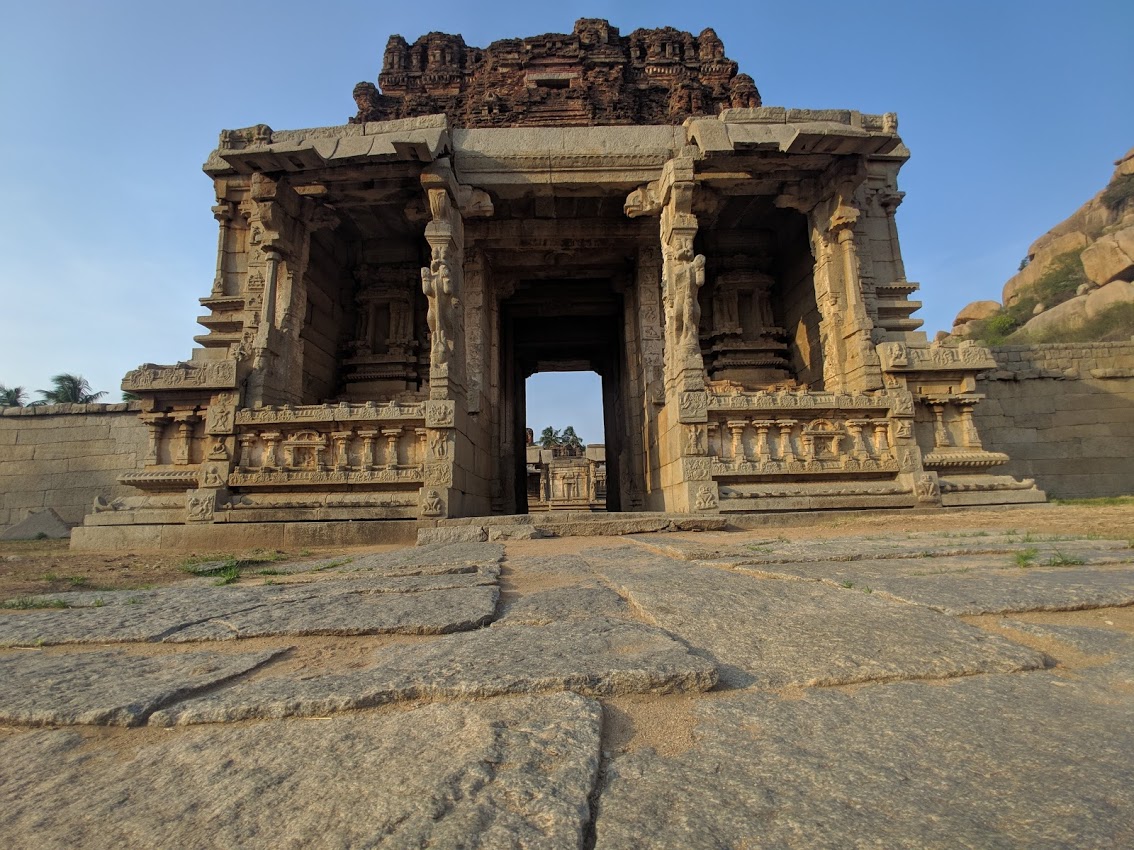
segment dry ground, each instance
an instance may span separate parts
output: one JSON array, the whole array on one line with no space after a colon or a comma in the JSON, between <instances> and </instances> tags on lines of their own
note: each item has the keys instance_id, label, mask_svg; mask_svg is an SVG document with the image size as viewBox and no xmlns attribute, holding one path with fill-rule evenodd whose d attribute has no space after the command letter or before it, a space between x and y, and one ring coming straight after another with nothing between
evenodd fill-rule
<instances>
[{"instance_id":1,"label":"dry ground","mask_svg":"<svg viewBox=\"0 0 1134 850\"><path fill-rule=\"evenodd\" d=\"M74 590L138 589L171 584L188 578L187 564L204 560L238 558L250 562L242 581L260 580L254 574L278 561L356 554L393 548L388 546L324 550L255 550L224 552L173 552L111 553L71 552L66 541L0 541L0 602L20 596ZM863 534L989 530L1013 530L1021 533L1082 535L1134 541L1134 497L1072 504L944 510L936 513L834 514L804 523L781 524L785 517L765 529L736 532L736 542L774 538L813 539ZM557 540L517 541L508 543L509 556L567 554L604 543L597 538L564 538ZM697 532L686 532L679 536L696 538Z\"/></svg>"}]
</instances>

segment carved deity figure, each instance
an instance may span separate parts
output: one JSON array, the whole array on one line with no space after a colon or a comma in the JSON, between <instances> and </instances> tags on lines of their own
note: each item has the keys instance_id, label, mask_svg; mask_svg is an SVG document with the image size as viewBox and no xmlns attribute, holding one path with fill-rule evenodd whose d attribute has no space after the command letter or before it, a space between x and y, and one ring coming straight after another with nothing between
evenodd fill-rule
<instances>
[{"instance_id":1,"label":"carved deity figure","mask_svg":"<svg viewBox=\"0 0 1134 850\"><path fill-rule=\"evenodd\" d=\"M677 346L695 350L698 344L698 332L701 313L698 296L698 292L705 282L705 256L700 254L693 256L692 240L683 240L674 257L671 298L673 306L674 324L674 338Z\"/></svg>"},{"instance_id":2,"label":"carved deity figure","mask_svg":"<svg viewBox=\"0 0 1134 850\"><path fill-rule=\"evenodd\" d=\"M431 363L438 366L448 364L455 337L456 310L460 305L446 247L434 247L431 265L421 271L423 293L427 296L427 322L431 337Z\"/></svg>"}]
</instances>

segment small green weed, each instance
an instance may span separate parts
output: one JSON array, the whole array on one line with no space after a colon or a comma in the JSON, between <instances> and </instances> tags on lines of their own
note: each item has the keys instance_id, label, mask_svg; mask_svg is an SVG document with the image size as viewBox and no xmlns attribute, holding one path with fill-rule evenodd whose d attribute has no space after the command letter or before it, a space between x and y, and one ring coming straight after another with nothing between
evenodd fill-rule
<instances>
[{"instance_id":1,"label":"small green weed","mask_svg":"<svg viewBox=\"0 0 1134 850\"><path fill-rule=\"evenodd\" d=\"M124 604L133 605L141 604L142 600L138 597L129 597Z\"/></svg>"},{"instance_id":2,"label":"small green weed","mask_svg":"<svg viewBox=\"0 0 1134 850\"><path fill-rule=\"evenodd\" d=\"M93 607L98 608L102 607L106 605L106 603L104 599L100 597L95 599L93 603Z\"/></svg>"},{"instance_id":3,"label":"small green weed","mask_svg":"<svg viewBox=\"0 0 1134 850\"><path fill-rule=\"evenodd\" d=\"M0 603L0 607L7 609L20 610L47 609L60 609L69 607L68 603L61 599L46 599L27 596L23 596L6 600L2 603Z\"/></svg>"},{"instance_id":4,"label":"small green weed","mask_svg":"<svg viewBox=\"0 0 1134 850\"><path fill-rule=\"evenodd\" d=\"M1019 551L1014 554L1014 559L1016 566L1023 568L1033 566L1039 551L1034 546L1029 548Z\"/></svg>"},{"instance_id":5,"label":"small green weed","mask_svg":"<svg viewBox=\"0 0 1134 850\"><path fill-rule=\"evenodd\" d=\"M261 569L256 572L257 575L266 576L273 576L282 575L284 571L268 568L270 569Z\"/></svg>"},{"instance_id":6,"label":"small green weed","mask_svg":"<svg viewBox=\"0 0 1134 850\"><path fill-rule=\"evenodd\" d=\"M76 587L83 587L88 585L89 581L86 577L80 576L70 576L67 580L70 585Z\"/></svg>"},{"instance_id":7,"label":"small green weed","mask_svg":"<svg viewBox=\"0 0 1134 850\"><path fill-rule=\"evenodd\" d=\"M213 573L217 576L217 580L213 582L215 586L224 586L232 584L239 580L240 576L240 567L234 562Z\"/></svg>"},{"instance_id":8,"label":"small green weed","mask_svg":"<svg viewBox=\"0 0 1134 850\"><path fill-rule=\"evenodd\" d=\"M42 577L42 581L50 583L58 582L62 580L61 576L57 574L52 572L47 572Z\"/></svg>"},{"instance_id":9,"label":"small green weed","mask_svg":"<svg viewBox=\"0 0 1134 850\"><path fill-rule=\"evenodd\" d=\"M849 581L844 581L840 584L843 588L850 589L854 587L854 583L848 580Z\"/></svg>"},{"instance_id":10,"label":"small green weed","mask_svg":"<svg viewBox=\"0 0 1134 850\"><path fill-rule=\"evenodd\" d=\"M307 572L318 572L330 569L348 564L352 562L354 558L348 557L339 559L320 565L311 569Z\"/></svg>"},{"instance_id":11,"label":"small green weed","mask_svg":"<svg viewBox=\"0 0 1134 850\"><path fill-rule=\"evenodd\" d=\"M1082 557L1071 555L1067 555L1056 549L1046 562L1046 566L1061 567L1081 565L1086 563Z\"/></svg>"}]
</instances>

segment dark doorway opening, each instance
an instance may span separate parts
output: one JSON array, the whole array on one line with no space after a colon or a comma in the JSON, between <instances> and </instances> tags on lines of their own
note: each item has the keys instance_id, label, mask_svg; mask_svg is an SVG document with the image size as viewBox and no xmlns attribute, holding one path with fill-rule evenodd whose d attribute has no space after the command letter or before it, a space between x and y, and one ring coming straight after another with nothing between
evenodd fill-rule
<instances>
[{"instance_id":1,"label":"dark doorway opening","mask_svg":"<svg viewBox=\"0 0 1134 850\"><path fill-rule=\"evenodd\" d=\"M531 375L542 372L594 371L601 379L605 453L604 464L605 504L608 511L622 510L620 455L626 442L623 379L626 372L622 297L607 280L538 280L521 282L512 296L502 303L502 372L509 395L515 451L512 488L516 512L528 513L527 415L526 382Z\"/></svg>"}]
</instances>

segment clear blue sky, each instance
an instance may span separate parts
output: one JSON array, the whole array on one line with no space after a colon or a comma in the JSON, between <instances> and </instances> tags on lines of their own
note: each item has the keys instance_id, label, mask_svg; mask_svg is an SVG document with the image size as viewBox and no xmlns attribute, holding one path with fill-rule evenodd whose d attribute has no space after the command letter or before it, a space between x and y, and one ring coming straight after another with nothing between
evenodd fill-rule
<instances>
[{"instance_id":1,"label":"clear blue sky","mask_svg":"<svg viewBox=\"0 0 1134 850\"><path fill-rule=\"evenodd\" d=\"M462 33L469 44L483 46L495 39L570 30L576 17L606 17L625 34L638 27L715 28L741 69L754 77L767 105L899 113L901 135L914 154L900 178L907 197L897 215L908 277L921 283L925 330L947 329L956 311L970 300L996 297L1032 241L1103 187L1117 158L1134 145L1131 48L1134 4L1126 0L1067 2L750 2L721 4L677 2L544 3L386 3L195 0L191 3L39 1L8 4L0 37L0 144L5 196L0 208L0 286L4 295L0 355L0 383L44 389L55 372L79 372L115 400L122 374L143 361L166 363L188 358L214 268L216 235L210 182L199 169L221 130L262 122L281 129L341 124L355 111L350 91L358 80L375 80L389 33L412 39L433 29ZM573 423L587 442L601 441L601 426L577 406ZM551 424L535 391L530 393L533 428ZM575 387L555 394L577 398Z\"/></svg>"}]
</instances>

